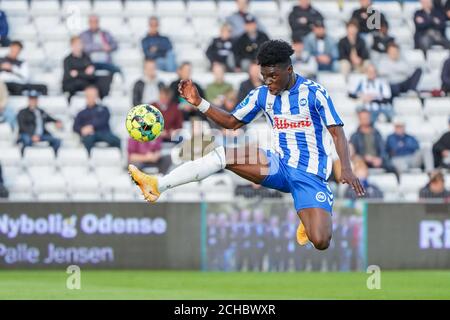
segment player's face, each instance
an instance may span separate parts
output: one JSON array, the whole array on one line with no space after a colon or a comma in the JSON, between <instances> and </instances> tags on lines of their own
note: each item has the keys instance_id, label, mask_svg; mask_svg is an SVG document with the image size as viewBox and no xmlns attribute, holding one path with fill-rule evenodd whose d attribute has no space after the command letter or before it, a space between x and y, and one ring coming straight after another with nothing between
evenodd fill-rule
<instances>
[{"instance_id":1,"label":"player's face","mask_svg":"<svg viewBox=\"0 0 450 320\"><path fill-rule=\"evenodd\" d=\"M268 86L270 94L277 95L287 88L292 72L292 67L290 64L288 67L276 66L267 66L261 67L261 74L263 78L264 83Z\"/></svg>"}]
</instances>

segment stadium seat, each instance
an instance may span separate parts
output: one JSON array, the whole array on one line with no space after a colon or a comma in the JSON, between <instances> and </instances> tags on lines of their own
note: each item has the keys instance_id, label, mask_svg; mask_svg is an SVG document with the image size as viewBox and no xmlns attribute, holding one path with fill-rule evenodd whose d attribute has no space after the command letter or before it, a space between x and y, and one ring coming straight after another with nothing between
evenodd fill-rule
<instances>
[{"instance_id":1,"label":"stadium seat","mask_svg":"<svg viewBox=\"0 0 450 320\"><path fill-rule=\"evenodd\" d=\"M78 179L76 178L87 176L91 174L89 168L85 162L80 162L78 163L73 165L69 164L65 164L60 166L60 172L66 181L69 183L69 181L73 179Z\"/></svg>"},{"instance_id":2,"label":"stadium seat","mask_svg":"<svg viewBox=\"0 0 450 320\"><path fill-rule=\"evenodd\" d=\"M401 6L399 2L395 1L377 1L373 3L373 7L381 12L385 15L387 20L390 22L393 20L397 20L402 18L403 14Z\"/></svg>"},{"instance_id":3,"label":"stadium seat","mask_svg":"<svg viewBox=\"0 0 450 320\"><path fill-rule=\"evenodd\" d=\"M340 73L320 72L317 76L317 82L320 84L329 91L329 92L334 91L346 92L348 88L346 80L344 75Z\"/></svg>"},{"instance_id":4,"label":"stadium seat","mask_svg":"<svg viewBox=\"0 0 450 320\"><path fill-rule=\"evenodd\" d=\"M94 1L92 11L97 14L100 15L105 16L118 16L123 14L124 9L122 5L122 1L120 0L105 0L101 1ZM113 31L116 31L118 29L116 25L116 30Z\"/></svg>"},{"instance_id":5,"label":"stadium seat","mask_svg":"<svg viewBox=\"0 0 450 320\"><path fill-rule=\"evenodd\" d=\"M170 189L165 192L168 200L175 202L197 202L201 200L201 190L199 182L191 182L177 187L177 188Z\"/></svg>"},{"instance_id":6,"label":"stadium seat","mask_svg":"<svg viewBox=\"0 0 450 320\"><path fill-rule=\"evenodd\" d=\"M24 24L24 25L11 28L9 36L14 39L29 40L35 40L37 36L37 31L34 25L35 24Z\"/></svg>"},{"instance_id":7,"label":"stadium seat","mask_svg":"<svg viewBox=\"0 0 450 320\"><path fill-rule=\"evenodd\" d=\"M113 166L111 167L123 165L122 164L122 156L120 150L117 148L106 148L94 147L91 151L91 163L93 167L96 166Z\"/></svg>"},{"instance_id":8,"label":"stadium seat","mask_svg":"<svg viewBox=\"0 0 450 320\"><path fill-rule=\"evenodd\" d=\"M6 12L8 16L24 16L28 14L28 9L29 11L27 0L2 0L0 3L0 9L5 11Z\"/></svg>"},{"instance_id":9,"label":"stadium seat","mask_svg":"<svg viewBox=\"0 0 450 320\"><path fill-rule=\"evenodd\" d=\"M425 99L424 106L424 112L428 117L432 117L437 116L446 117L450 116L450 98L446 97L441 97L443 98L429 98Z\"/></svg>"},{"instance_id":10,"label":"stadium seat","mask_svg":"<svg viewBox=\"0 0 450 320\"><path fill-rule=\"evenodd\" d=\"M394 110L397 115L422 115L422 106L421 102L418 98L412 97L398 97L394 98L393 103Z\"/></svg>"},{"instance_id":11,"label":"stadium seat","mask_svg":"<svg viewBox=\"0 0 450 320\"><path fill-rule=\"evenodd\" d=\"M3 165L8 166L16 166L20 165L21 161L21 154L20 150L18 146L12 146L10 147L2 146L2 149L0 153L0 163L3 167Z\"/></svg>"},{"instance_id":12,"label":"stadium seat","mask_svg":"<svg viewBox=\"0 0 450 320\"><path fill-rule=\"evenodd\" d=\"M86 149L84 148L61 148L58 152L57 159L57 163L60 168L62 168L66 166L87 166L88 164L88 154Z\"/></svg>"},{"instance_id":13,"label":"stadium seat","mask_svg":"<svg viewBox=\"0 0 450 320\"><path fill-rule=\"evenodd\" d=\"M442 70L444 62L449 56L449 50L441 49L431 49L427 51L427 60L428 66L430 70Z\"/></svg>"},{"instance_id":14,"label":"stadium seat","mask_svg":"<svg viewBox=\"0 0 450 320\"><path fill-rule=\"evenodd\" d=\"M217 7L215 2L211 0L209 1L197 1L193 0L195 1L189 1L187 4L187 12L190 17L194 18L195 21L196 17L213 17L217 19L218 12Z\"/></svg>"},{"instance_id":15,"label":"stadium seat","mask_svg":"<svg viewBox=\"0 0 450 320\"><path fill-rule=\"evenodd\" d=\"M184 1L178 0L174 0L172 1L157 1L155 7L156 14L160 17L176 17L180 18L186 16L186 7Z\"/></svg>"},{"instance_id":16,"label":"stadium seat","mask_svg":"<svg viewBox=\"0 0 450 320\"><path fill-rule=\"evenodd\" d=\"M7 123L0 123L0 145L2 149L2 152L4 147L12 146L13 143L15 138L12 130L9 124ZM0 160L1 158L1 151L0 153ZM0 162L1 164L1 159Z\"/></svg>"},{"instance_id":17,"label":"stadium seat","mask_svg":"<svg viewBox=\"0 0 450 320\"><path fill-rule=\"evenodd\" d=\"M64 178L61 174L54 174L52 175L46 176L45 179L39 179L33 180L33 189L35 193L38 198L40 193L63 193L64 195L66 188L66 182Z\"/></svg>"},{"instance_id":18,"label":"stadium seat","mask_svg":"<svg viewBox=\"0 0 450 320\"><path fill-rule=\"evenodd\" d=\"M134 198L134 193L133 188L136 188L134 184L133 185L130 178L127 174L123 173L119 175L115 175L99 179L101 189L103 194L103 198L113 200L116 196L116 194L122 197L126 197L127 194L129 198Z\"/></svg>"},{"instance_id":19,"label":"stadium seat","mask_svg":"<svg viewBox=\"0 0 450 320\"><path fill-rule=\"evenodd\" d=\"M131 20L138 16L148 17L155 14L155 12L154 5L152 1L132 0L127 0L124 4L124 12L125 16L129 17L130 19Z\"/></svg>"},{"instance_id":20,"label":"stadium seat","mask_svg":"<svg viewBox=\"0 0 450 320\"><path fill-rule=\"evenodd\" d=\"M354 10L358 9L360 6L360 4L356 1L351 1L345 0L347 1L343 1L342 14L341 14L343 21L348 21L351 17L352 14Z\"/></svg>"},{"instance_id":21,"label":"stadium seat","mask_svg":"<svg viewBox=\"0 0 450 320\"><path fill-rule=\"evenodd\" d=\"M400 189L403 195L412 199L412 198L415 193L418 197L419 190L427 184L429 179L427 175L428 174L422 173L415 174L411 173L405 173L401 175L400 180Z\"/></svg>"},{"instance_id":22,"label":"stadium seat","mask_svg":"<svg viewBox=\"0 0 450 320\"><path fill-rule=\"evenodd\" d=\"M314 4L313 4L320 13L324 16L325 20L338 18L341 14L341 12L339 6L338 1L321 1L320 3Z\"/></svg>"},{"instance_id":23,"label":"stadium seat","mask_svg":"<svg viewBox=\"0 0 450 320\"><path fill-rule=\"evenodd\" d=\"M403 4L403 8L402 13L405 19L405 21L411 21L413 22L414 13L421 8L420 2L418 1L404 1Z\"/></svg>"},{"instance_id":24,"label":"stadium seat","mask_svg":"<svg viewBox=\"0 0 450 320\"><path fill-rule=\"evenodd\" d=\"M395 174L391 173L384 173L382 174L369 176L368 179L369 182L375 185L382 190L385 195L386 195L393 192L397 192L398 190L398 182L396 177Z\"/></svg>"},{"instance_id":25,"label":"stadium seat","mask_svg":"<svg viewBox=\"0 0 450 320\"><path fill-rule=\"evenodd\" d=\"M201 190L203 194L203 200L210 202L225 202L232 201L234 196L234 188L232 178L227 174L217 174L209 177L201 181L200 186Z\"/></svg>"},{"instance_id":26,"label":"stadium seat","mask_svg":"<svg viewBox=\"0 0 450 320\"><path fill-rule=\"evenodd\" d=\"M52 115L55 114L63 114L67 112L68 107L68 103L66 98L62 95L58 95L54 96L41 96L39 99L39 103L40 107L50 114Z\"/></svg>"},{"instance_id":27,"label":"stadium seat","mask_svg":"<svg viewBox=\"0 0 450 320\"><path fill-rule=\"evenodd\" d=\"M81 15L81 17L86 17L87 14L91 13L92 9L90 0L64 0L62 5L63 13L64 16L77 15L75 16Z\"/></svg>"},{"instance_id":28,"label":"stadium seat","mask_svg":"<svg viewBox=\"0 0 450 320\"><path fill-rule=\"evenodd\" d=\"M58 0L41 0L37 1L35 0L31 2L30 8L30 12L34 17L39 16L58 16L61 10L60 5Z\"/></svg>"},{"instance_id":29,"label":"stadium seat","mask_svg":"<svg viewBox=\"0 0 450 320\"><path fill-rule=\"evenodd\" d=\"M50 147L46 147L34 146L25 148L23 157L24 163L27 167L30 166L44 166L53 165L55 162L55 155L54 150Z\"/></svg>"},{"instance_id":30,"label":"stadium seat","mask_svg":"<svg viewBox=\"0 0 450 320\"><path fill-rule=\"evenodd\" d=\"M135 65L137 61L141 61L143 58L142 50L139 48L124 48L120 49L114 53L114 62L120 66L130 66Z\"/></svg>"},{"instance_id":31,"label":"stadium seat","mask_svg":"<svg viewBox=\"0 0 450 320\"><path fill-rule=\"evenodd\" d=\"M96 200L101 198L99 193L100 189L99 181L94 174L88 174L90 175L81 176L76 179L71 179L67 181L68 185L68 189L74 200Z\"/></svg>"},{"instance_id":32,"label":"stadium seat","mask_svg":"<svg viewBox=\"0 0 450 320\"><path fill-rule=\"evenodd\" d=\"M235 2L233 1L219 1L218 4L218 11L220 14L220 18L222 21L226 17L237 11L237 7Z\"/></svg>"},{"instance_id":33,"label":"stadium seat","mask_svg":"<svg viewBox=\"0 0 450 320\"><path fill-rule=\"evenodd\" d=\"M428 91L437 90L441 89L441 70L431 70L431 71L423 73L423 74L418 84L417 90Z\"/></svg>"},{"instance_id":34,"label":"stadium seat","mask_svg":"<svg viewBox=\"0 0 450 320\"><path fill-rule=\"evenodd\" d=\"M412 66L416 68L424 66L426 61L425 58L423 51L422 51L418 49L415 49L411 50L407 50L409 51L403 53L404 56L408 63Z\"/></svg>"},{"instance_id":35,"label":"stadium seat","mask_svg":"<svg viewBox=\"0 0 450 320\"><path fill-rule=\"evenodd\" d=\"M261 18L268 17L278 17L279 12L280 12L277 4L276 1L270 0L266 1L254 1L249 3L249 12L250 12L254 15L259 18L260 16ZM323 4L325 3L321 3L321 7Z\"/></svg>"},{"instance_id":36,"label":"stadium seat","mask_svg":"<svg viewBox=\"0 0 450 320\"><path fill-rule=\"evenodd\" d=\"M203 43L204 51L210 45L211 39L219 36L220 28L219 20L215 17L197 17L191 20L198 39L197 39L202 45ZM177 48L175 52L180 52ZM178 43L173 44L176 46Z\"/></svg>"}]
</instances>

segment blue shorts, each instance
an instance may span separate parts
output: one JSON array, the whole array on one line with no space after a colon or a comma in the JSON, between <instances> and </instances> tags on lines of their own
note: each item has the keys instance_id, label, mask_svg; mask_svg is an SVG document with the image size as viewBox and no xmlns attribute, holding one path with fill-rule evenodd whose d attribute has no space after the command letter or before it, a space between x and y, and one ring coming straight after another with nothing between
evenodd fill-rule
<instances>
[{"instance_id":1,"label":"blue shorts","mask_svg":"<svg viewBox=\"0 0 450 320\"><path fill-rule=\"evenodd\" d=\"M282 162L277 154L274 154L269 151L265 151L269 162L269 175L265 177L261 184L262 185L269 188L292 194L296 211L308 208L322 208L330 213L332 212L333 198L332 192L326 180L316 175L297 169L291 167Z\"/></svg>"}]
</instances>

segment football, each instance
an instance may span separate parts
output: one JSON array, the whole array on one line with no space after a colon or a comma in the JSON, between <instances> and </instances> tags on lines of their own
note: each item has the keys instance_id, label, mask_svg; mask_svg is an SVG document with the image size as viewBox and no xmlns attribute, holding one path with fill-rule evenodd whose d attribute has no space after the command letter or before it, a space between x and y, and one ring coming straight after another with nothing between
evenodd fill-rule
<instances>
[{"instance_id":1,"label":"football","mask_svg":"<svg viewBox=\"0 0 450 320\"><path fill-rule=\"evenodd\" d=\"M160 135L164 128L164 120L163 116L159 110L155 107L151 105L147 104L143 104L132 107L127 115L126 122L126 127L129 134L133 139L138 141L143 142L151 141L155 139Z\"/></svg>"}]
</instances>

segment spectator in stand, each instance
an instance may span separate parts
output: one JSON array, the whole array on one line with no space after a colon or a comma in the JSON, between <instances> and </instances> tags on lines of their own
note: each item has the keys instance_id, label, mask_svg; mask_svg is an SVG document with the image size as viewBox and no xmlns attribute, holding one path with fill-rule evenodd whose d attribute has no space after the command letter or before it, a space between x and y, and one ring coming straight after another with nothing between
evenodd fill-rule
<instances>
[{"instance_id":1,"label":"spectator in stand","mask_svg":"<svg viewBox=\"0 0 450 320\"><path fill-rule=\"evenodd\" d=\"M68 93L68 98L69 102L74 94L79 91L83 91L88 86L93 85L97 85L97 79L95 76L95 68L88 55L83 52L83 45L79 36L75 36L71 38L71 54L66 57L63 62L64 70L62 85L63 91ZM99 89L104 87L103 83L98 85Z\"/></svg>"},{"instance_id":2,"label":"spectator in stand","mask_svg":"<svg viewBox=\"0 0 450 320\"><path fill-rule=\"evenodd\" d=\"M170 72L175 72L177 67L176 62L175 55L172 44L169 38L165 36L160 35L159 30L159 20L156 16L152 16L149 20L149 27L148 34L142 39L141 44L145 58L148 59L155 60L157 66L159 70Z\"/></svg>"},{"instance_id":3,"label":"spectator in stand","mask_svg":"<svg viewBox=\"0 0 450 320\"><path fill-rule=\"evenodd\" d=\"M409 91L413 91L417 92L417 86L422 75L422 72L421 68L416 68L411 74L411 66L407 63L405 58L401 55L399 46L394 43L390 43L387 48L387 55L385 55L378 61L378 68L380 76L384 77L389 81L391 90L392 97L397 97L402 93L406 93Z\"/></svg>"},{"instance_id":4,"label":"spectator in stand","mask_svg":"<svg viewBox=\"0 0 450 320\"><path fill-rule=\"evenodd\" d=\"M414 17L414 21L416 29L414 37L415 45L415 49L421 49L426 54L427 50L431 48L434 45L440 45L450 50L450 41L445 37L446 21L446 17L440 10L433 7L432 0L421 0L421 9L416 11Z\"/></svg>"},{"instance_id":5,"label":"spectator in stand","mask_svg":"<svg viewBox=\"0 0 450 320\"><path fill-rule=\"evenodd\" d=\"M298 0L298 5L294 6L288 18L292 33L292 39L302 39L306 36L312 31L312 27L316 21L321 21L322 23L324 19L321 13L311 6L311 0Z\"/></svg>"},{"instance_id":6,"label":"spectator in stand","mask_svg":"<svg viewBox=\"0 0 450 320\"><path fill-rule=\"evenodd\" d=\"M351 72L358 72L362 73L365 67L368 63L369 57L369 53L367 49L365 41L359 36L358 29L358 22L351 20L347 25L346 29L347 31L347 35L339 41L338 45L341 73L347 75Z\"/></svg>"},{"instance_id":7,"label":"spectator in stand","mask_svg":"<svg viewBox=\"0 0 450 320\"><path fill-rule=\"evenodd\" d=\"M9 53L4 57L0 58L0 78L6 85L10 94L13 95L21 95L24 91L31 90L35 90L45 95L47 94L47 87L42 84L31 84L29 81L29 70L28 65L25 61L17 59L19 56L23 48L23 44L19 41L12 41L9 46Z\"/></svg>"},{"instance_id":8,"label":"spectator in stand","mask_svg":"<svg viewBox=\"0 0 450 320\"><path fill-rule=\"evenodd\" d=\"M352 160L353 169L355 174L358 178L366 191L364 197L366 199L383 199L383 193L376 185L372 184L368 181L369 172L368 168L366 164L362 158L356 155ZM353 200L359 199L355 192L352 188L348 187L345 192L345 198Z\"/></svg>"},{"instance_id":9,"label":"spectator in stand","mask_svg":"<svg viewBox=\"0 0 450 320\"><path fill-rule=\"evenodd\" d=\"M446 201L450 201L450 191L445 188L445 183L444 174L439 170L433 170L429 175L430 179L426 186L425 186L420 190L419 195L420 199L442 199Z\"/></svg>"},{"instance_id":10,"label":"spectator in stand","mask_svg":"<svg viewBox=\"0 0 450 320\"><path fill-rule=\"evenodd\" d=\"M231 38L236 39L240 36L245 33L245 22L246 16L250 14L248 8L249 0L236 0L236 6L237 4L238 11L234 13L226 18L226 24L230 25L232 34L231 33ZM258 30L265 31L263 27L255 17L256 21Z\"/></svg>"},{"instance_id":11,"label":"spectator in stand","mask_svg":"<svg viewBox=\"0 0 450 320\"><path fill-rule=\"evenodd\" d=\"M142 170L142 169L147 168L156 168L159 173L165 174L170 166L171 164L170 156L162 156L161 149L162 151L162 140L159 136L158 138L152 141L146 142L140 142L135 140L131 138L128 139L128 161Z\"/></svg>"},{"instance_id":12,"label":"spectator in stand","mask_svg":"<svg viewBox=\"0 0 450 320\"><path fill-rule=\"evenodd\" d=\"M291 57L293 67L295 72L307 78L315 79L318 71L318 64L315 57L313 57L310 53L305 50L303 39L298 38L294 38L292 46L294 53Z\"/></svg>"},{"instance_id":13,"label":"spectator in stand","mask_svg":"<svg viewBox=\"0 0 450 320\"><path fill-rule=\"evenodd\" d=\"M398 172L404 172L412 168L419 168L422 164L422 156L419 149L420 149L419 144L416 138L406 133L405 128L405 123L399 119L394 121L394 132L388 136L386 144L387 152L390 157L392 163Z\"/></svg>"},{"instance_id":14,"label":"spectator in stand","mask_svg":"<svg viewBox=\"0 0 450 320\"><path fill-rule=\"evenodd\" d=\"M16 123L16 116L14 110L9 106L8 105L8 98L9 96L7 88L5 84L0 80L0 124L3 123L8 123L13 130L14 130Z\"/></svg>"},{"instance_id":15,"label":"spectator in stand","mask_svg":"<svg viewBox=\"0 0 450 320\"><path fill-rule=\"evenodd\" d=\"M445 93L445 94L449 95L450 91L450 58L447 58L444 63L441 75L442 86L441 88Z\"/></svg>"},{"instance_id":16,"label":"spectator in stand","mask_svg":"<svg viewBox=\"0 0 450 320\"><path fill-rule=\"evenodd\" d=\"M155 61L147 58L144 62L144 67L143 72L144 74L142 78L136 81L133 87L133 105L136 105L144 103L150 103L156 100L159 96L159 90L164 84L158 79L157 74L157 70Z\"/></svg>"},{"instance_id":17,"label":"spectator in stand","mask_svg":"<svg viewBox=\"0 0 450 320\"><path fill-rule=\"evenodd\" d=\"M391 121L394 111L391 102L392 96L389 84L384 78L378 77L376 67L370 63L366 68L366 77L360 79L356 84L356 88L349 93L349 96L354 99L358 99L360 104L367 110L371 111L372 122L375 122L382 113L386 118L386 120Z\"/></svg>"},{"instance_id":18,"label":"spectator in stand","mask_svg":"<svg viewBox=\"0 0 450 320\"><path fill-rule=\"evenodd\" d=\"M0 163L0 198L8 198L9 194L9 193L6 187L5 188L2 172L2 168Z\"/></svg>"},{"instance_id":19,"label":"spectator in stand","mask_svg":"<svg viewBox=\"0 0 450 320\"><path fill-rule=\"evenodd\" d=\"M159 100L152 103L152 105L156 106L161 112L164 118L164 129L161 135L163 142L172 142L172 136L176 130L181 129L183 125L183 114L179 108L177 103L172 100L172 92L170 88L163 86L159 87Z\"/></svg>"},{"instance_id":20,"label":"spectator in stand","mask_svg":"<svg viewBox=\"0 0 450 320\"><path fill-rule=\"evenodd\" d=\"M387 49L390 44L394 44L395 42L395 38L389 35L389 30L388 32L389 27L387 22L385 22L380 24L380 29L375 31L373 34L373 39L372 50L373 50L378 53L383 54L387 52Z\"/></svg>"},{"instance_id":21,"label":"spectator in stand","mask_svg":"<svg viewBox=\"0 0 450 320\"><path fill-rule=\"evenodd\" d=\"M450 20L450 0L433 0L433 6L438 10L444 15L446 16L447 20Z\"/></svg>"},{"instance_id":22,"label":"spectator in stand","mask_svg":"<svg viewBox=\"0 0 450 320\"><path fill-rule=\"evenodd\" d=\"M217 106L223 108L225 103L226 95L230 93L233 89L232 85L224 80L225 72L225 66L222 64L217 62L213 64L212 72L214 77L214 81L207 86L205 92L206 95L205 98L212 103Z\"/></svg>"},{"instance_id":23,"label":"spectator in stand","mask_svg":"<svg viewBox=\"0 0 450 320\"><path fill-rule=\"evenodd\" d=\"M0 45L1 47L5 47L9 46L10 42L9 37L8 39L9 27L7 20L6 12L2 10L0 10Z\"/></svg>"},{"instance_id":24,"label":"spectator in stand","mask_svg":"<svg viewBox=\"0 0 450 320\"><path fill-rule=\"evenodd\" d=\"M118 45L111 33L100 28L99 19L97 15L93 14L89 16L89 29L81 33L80 36L83 46L84 52L88 54L96 69L97 70L106 70L112 74L121 72L120 68L113 64L112 57L112 53L118 49Z\"/></svg>"},{"instance_id":25,"label":"spectator in stand","mask_svg":"<svg viewBox=\"0 0 450 320\"><path fill-rule=\"evenodd\" d=\"M28 106L25 108L19 111L17 118L19 129L19 137L18 142L22 144L22 154L26 147L30 147L35 143L45 141L49 143L54 150L56 154L61 144L61 140L52 136L46 128L46 124L50 122L55 123L55 125L58 129L62 129L62 122L52 117L38 106L38 99L39 93L34 90L28 91Z\"/></svg>"},{"instance_id":26,"label":"spectator in stand","mask_svg":"<svg viewBox=\"0 0 450 320\"><path fill-rule=\"evenodd\" d=\"M350 141L356 155L361 156L369 168L383 168L387 171L396 173L395 169L389 161L386 151L386 146L380 133L373 126L371 119L371 115L369 111L363 109L358 111L359 126L356 132L352 134Z\"/></svg>"},{"instance_id":27,"label":"spectator in stand","mask_svg":"<svg viewBox=\"0 0 450 320\"><path fill-rule=\"evenodd\" d=\"M313 32L308 35L304 40L305 44L305 50L313 56L314 56L317 62L319 71L336 71L336 65L335 63L338 58L338 52L336 44L332 37L331 37L326 34L326 30L324 24L322 20L317 20L314 24L312 30Z\"/></svg>"},{"instance_id":28,"label":"spectator in stand","mask_svg":"<svg viewBox=\"0 0 450 320\"><path fill-rule=\"evenodd\" d=\"M172 101L178 104L183 112L184 120L187 121L192 117L195 116L199 117L203 119L206 119L204 115L198 109L191 105L184 99L179 95L178 88L178 83L182 80L192 79L192 66L190 62L182 62L177 71L179 78L170 84L170 88L172 91ZM204 92L201 86L197 83L193 82L201 96L204 96Z\"/></svg>"},{"instance_id":29,"label":"spectator in stand","mask_svg":"<svg viewBox=\"0 0 450 320\"><path fill-rule=\"evenodd\" d=\"M251 15L247 15L245 18L245 33L238 38L236 40L233 45L233 50L236 66L237 71L247 71L251 62L256 59L256 55L261 44L269 40L269 38L266 33L257 29L257 26L255 17Z\"/></svg>"},{"instance_id":30,"label":"spectator in stand","mask_svg":"<svg viewBox=\"0 0 450 320\"><path fill-rule=\"evenodd\" d=\"M449 116L448 122L449 126L449 130L441 136L439 140L434 144L432 149L434 158L434 165L436 168L441 167L450 169L450 118Z\"/></svg>"},{"instance_id":31,"label":"spectator in stand","mask_svg":"<svg viewBox=\"0 0 450 320\"><path fill-rule=\"evenodd\" d=\"M222 24L220 31L220 36L213 39L206 52L206 55L212 66L216 62L223 63L226 67L228 72L234 71L235 66L233 52L232 50L233 44L231 37L231 27L227 24Z\"/></svg>"},{"instance_id":32,"label":"spectator in stand","mask_svg":"<svg viewBox=\"0 0 450 320\"><path fill-rule=\"evenodd\" d=\"M240 102L245 99L245 98L249 92L257 87L261 86L263 84L260 72L260 68L258 64L254 61L252 61L249 67L248 73L250 78L246 80L241 83L239 89L238 93L237 102Z\"/></svg>"},{"instance_id":33,"label":"spectator in stand","mask_svg":"<svg viewBox=\"0 0 450 320\"><path fill-rule=\"evenodd\" d=\"M85 89L86 104L87 104L86 108L78 113L75 119L73 127L74 131L80 135L82 143L83 143L89 154L96 142L106 142L111 147L115 147L120 148L120 139L112 133L109 125L110 113L107 107L98 103L98 89L94 86L90 86Z\"/></svg>"},{"instance_id":34,"label":"spectator in stand","mask_svg":"<svg viewBox=\"0 0 450 320\"><path fill-rule=\"evenodd\" d=\"M375 21L372 19L368 19L376 12L370 11L369 7L373 4L371 0L360 0L360 8L353 11L351 19L356 21L360 33L364 35L373 32L377 30L377 26L375 25ZM380 24L387 24L387 21L383 13L380 12Z\"/></svg>"}]
</instances>

